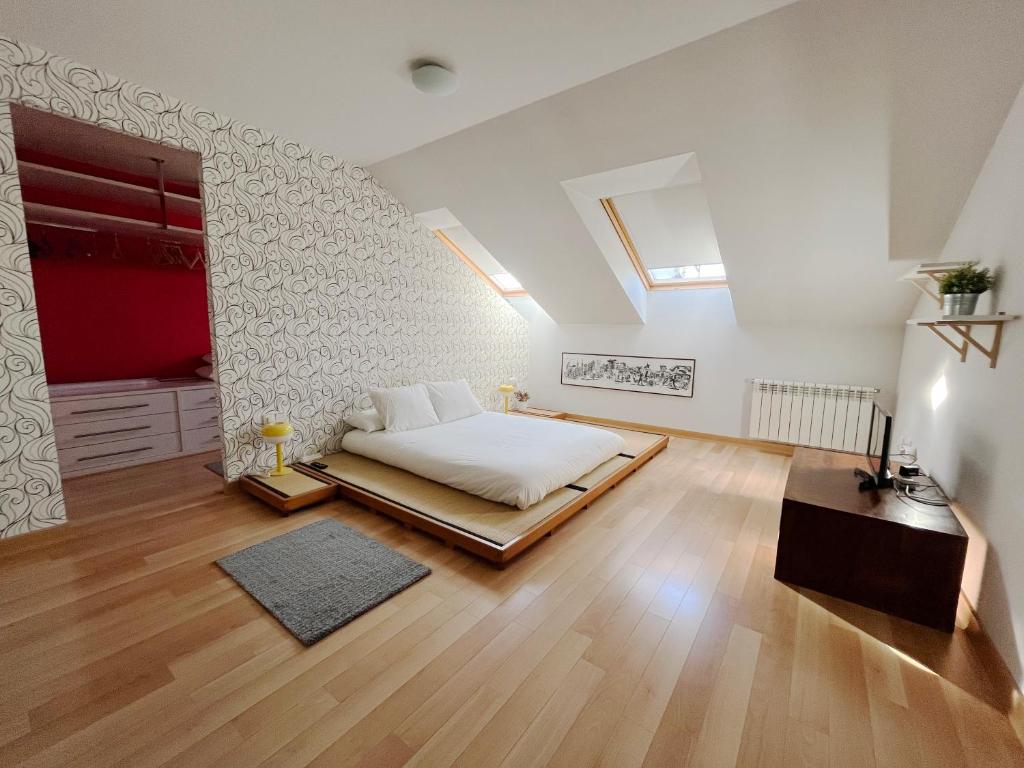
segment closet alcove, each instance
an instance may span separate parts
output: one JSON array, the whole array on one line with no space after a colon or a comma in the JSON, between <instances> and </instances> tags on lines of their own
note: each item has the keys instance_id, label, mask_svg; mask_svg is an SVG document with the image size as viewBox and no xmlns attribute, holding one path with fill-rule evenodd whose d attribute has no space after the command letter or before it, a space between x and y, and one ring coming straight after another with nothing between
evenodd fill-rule
<instances>
[{"instance_id":1,"label":"closet alcove","mask_svg":"<svg viewBox=\"0 0 1024 768\"><path fill-rule=\"evenodd\" d=\"M221 448L220 408L212 369L199 155L43 111L12 104L12 120L43 355L62 477L69 478L189 455L211 454L198 460L214 461Z\"/></svg>"}]
</instances>

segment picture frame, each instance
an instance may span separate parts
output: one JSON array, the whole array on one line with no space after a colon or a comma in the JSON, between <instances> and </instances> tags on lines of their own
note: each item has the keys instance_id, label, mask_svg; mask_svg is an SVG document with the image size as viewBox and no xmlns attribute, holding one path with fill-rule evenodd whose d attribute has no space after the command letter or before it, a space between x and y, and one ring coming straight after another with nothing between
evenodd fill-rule
<instances>
[{"instance_id":1,"label":"picture frame","mask_svg":"<svg viewBox=\"0 0 1024 768\"><path fill-rule=\"evenodd\" d=\"M595 353L578 353L562 352L561 381L563 385L689 398L693 397L695 370L695 359Z\"/></svg>"}]
</instances>

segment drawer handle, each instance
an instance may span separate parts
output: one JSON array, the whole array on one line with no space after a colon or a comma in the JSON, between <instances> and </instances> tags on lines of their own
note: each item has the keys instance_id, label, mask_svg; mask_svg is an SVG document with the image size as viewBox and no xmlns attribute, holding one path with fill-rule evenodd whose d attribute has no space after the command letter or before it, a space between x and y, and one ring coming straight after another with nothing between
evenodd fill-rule
<instances>
[{"instance_id":1,"label":"drawer handle","mask_svg":"<svg viewBox=\"0 0 1024 768\"><path fill-rule=\"evenodd\" d=\"M134 454L147 451L154 449L150 446L140 448L124 450L120 451L102 454L78 458L77 461L80 462L130 454Z\"/></svg>"},{"instance_id":2,"label":"drawer handle","mask_svg":"<svg viewBox=\"0 0 1024 768\"><path fill-rule=\"evenodd\" d=\"M74 435L75 439L107 435L141 431L152 428L148 425L134 427L109 430Z\"/></svg>"},{"instance_id":3,"label":"drawer handle","mask_svg":"<svg viewBox=\"0 0 1024 768\"><path fill-rule=\"evenodd\" d=\"M141 403L139 404L125 405L75 411L71 411L71 415L80 415L124 410L148 407L149 403Z\"/></svg>"}]
</instances>

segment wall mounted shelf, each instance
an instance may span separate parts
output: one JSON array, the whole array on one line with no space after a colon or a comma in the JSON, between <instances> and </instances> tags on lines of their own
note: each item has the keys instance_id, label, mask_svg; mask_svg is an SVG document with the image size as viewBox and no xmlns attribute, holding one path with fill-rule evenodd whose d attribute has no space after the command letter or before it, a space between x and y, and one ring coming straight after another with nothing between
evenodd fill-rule
<instances>
[{"instance_id":1,"label":"wall mounted shelf","mask_svg":"<svg viewBox=\"0 0 1024 768\"><path fill-rule=\"evenodd\" d=\"M53 117L20 110L17 114L18 145L16 157L26 223L59 228L147 237L178 244L203 246L202 205L198 179L198 163L193 169L195 176L190 175L191 155L179 156L159 147L139 146L132 137L120 137L108 132L80 134L77 124L72 128L52 123ZM62 147L62 154L52 154L55 145ZM53 141L52 136L59 136L64 143Z\"/></svg>"},{"instance_id":2,"label":"wall mounted shelf","mask_svg":"<svg viewBox=\"0 0 1024 768\"><path fill-rule=\"evenodd\" d=\"M141 236L165 237L170 240L175 240L198 245L203 244L203 231L171 225L165 227L158 223L139 219L135 219L66 207L41 204L25 201L24 206L26 223L77 229L87 231L110 231L122 234Z\"/></svg>"},{"instance_id":3,"label":"wall mounted shelf","mask_svg":"<svg viewBox=\"0 0 1024 768\"><path fill-rule=\"evenodd\" d=\"M973 262L937 262L920 264L899 279L912 283L917 289L937 303L939 307L943 307L943 301L937 290L938 285L944 275L951 271L968 265Z\"/></svg>"},{"instance_id":4,"label":"wall mounted shelf","mask_svg":"<svg viewBox=\"0 0 1024 768\"><path fill-rule=\"evenodd\" d=\"M946 316L936 319L925 318L908 320L907 325L923 326L930 330L958 353L962 362L966 361L968 351L972 346L989 359L989 368L996 368L1003 327L1007 321L1018 319L1017 315L996 314L990 315ZM973 336L974 326L990 326L995 330L991 343L987 346ZM950 329L960 338L951 338L941 329Z\"/></svg>"},{"instance_id":5,"label":"wall mounted shelf","mask_svg":"<svg viewBox=\"0 0 1024 768\"><path fill-rule=\"evenodd\" d=\"M100 176L18 159L18 170L22 184L36 188L97 197L160 210L160 189ZM197 196L192 196L165 190L164 195L170 207L197 215L201 212L201 199Z\"/></svg>"}]
</instances>

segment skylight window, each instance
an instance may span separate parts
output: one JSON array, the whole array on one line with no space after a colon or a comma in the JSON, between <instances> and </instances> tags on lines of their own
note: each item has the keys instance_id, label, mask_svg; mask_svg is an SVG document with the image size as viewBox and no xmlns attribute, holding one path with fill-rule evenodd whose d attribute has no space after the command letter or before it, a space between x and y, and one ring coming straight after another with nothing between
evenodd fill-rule
<instances>
[{"instance_id":1,"label":"skylight window","mask_svg":"<svg viewBox=\"0 0 1024 768\"><path fill-rule=\"evenodd\" d=\"M435 236L497 293L505 298L524 297L528 295L519 281L505 269L483 245L463 226L450 216L444 222L445 226L432 228Z\"/></svg>"},{"instance_id":2,"label":"skylight window","mask_svg":"<svg viewBox=\"0 0 1024 768\"><path fill-rule=\"evenodd\" d=\"M726 280L724 265L720 263L704 264L654 268L647 270L652 281L656 283L673 283L689 281Z\"/></svg>"},{"instance_id":3,"label":"skylight window","mask_svg":"<svg viewBox=\"0 0 1024 768\"><path fill-rule=\"evenodd\" d=\"M504 294L519 292L524 290L520 282L513 276L506 272L488 275L497 285Z\"/></svg>"},{"instance_id":4,"label":"skylight window","mask_svg":"<svg viewBox=\"0 0 1024 768\"><path fill-rule=\"evenodd\" d=\"M601 203L621 243L643 284L649 291L691 288L726 287L726 272L722 262L705 192L699 181L638 191L600 199Z\"/></svg>"},{"instance_id":5,"label":"skylight window","mask_svg":"<svg viewBox=\"0 0 1024 768\"><path fill-rule=\"evenodd\" d=\"M446 247L475 273L493 290L504 298L508 299L528 296L522 285L458 219L445 207L416 214L417 220L434 234Z\"/></svg>"}]
</instances>

